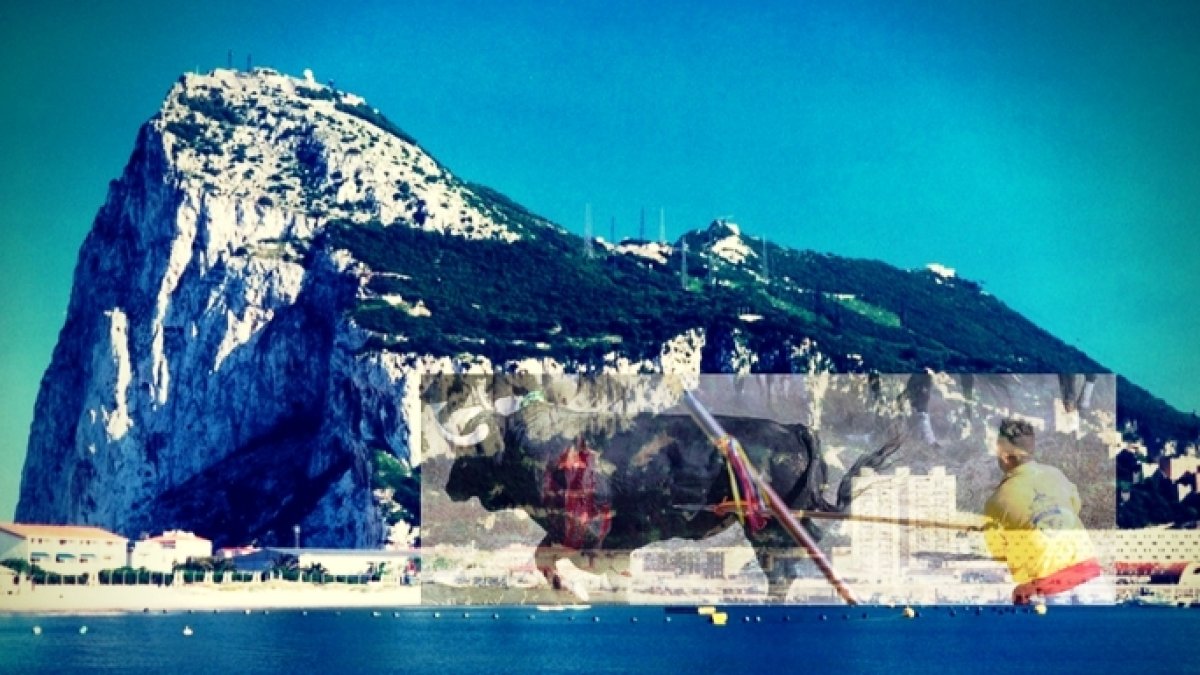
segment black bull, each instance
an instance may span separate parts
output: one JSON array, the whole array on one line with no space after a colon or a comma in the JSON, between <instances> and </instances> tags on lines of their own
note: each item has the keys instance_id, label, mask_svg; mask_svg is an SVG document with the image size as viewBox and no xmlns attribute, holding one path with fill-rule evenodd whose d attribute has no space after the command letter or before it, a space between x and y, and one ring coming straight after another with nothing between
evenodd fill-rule
<instances>
[{"instance_id":1,"label":"black bull","mask_svg":"<svg viewBox=\"0 0 1200 675\"><path fill-rule=\"evenodd\" d=\"M711 508L733 497L723 457L690 417L675 415L639 415L620 430L586 435L585 443L599 458L594 500L611 508L611 528L604 537L589 540L582 548L629 551L668 538L701 539L729 527L737 517L731 513L718 513ZM476 497L487 510L522 509L548 533L538 546L538 561L545 561L564 546L563 506L545 495L546 472L551 471L565 450L580 440L563 437L534 441L519 414L508 418L494 417L503 441L499 448L459 448L446 484L446 493L455 502ZM803 424L781 424L769 420L716 416L723 428L741 442L754 465L791 509L845 513L851 501L851 479L865 468L878 469L901 446L898 436L861 455L840 479L832 502L825 496L828 471L818 436ZM797 546L773 518L762 531L746 533L764 570L768 569L769 551ZM821 530L805 518L802 522L815 539L821 537Z\"/></svg>"}]
</instances>

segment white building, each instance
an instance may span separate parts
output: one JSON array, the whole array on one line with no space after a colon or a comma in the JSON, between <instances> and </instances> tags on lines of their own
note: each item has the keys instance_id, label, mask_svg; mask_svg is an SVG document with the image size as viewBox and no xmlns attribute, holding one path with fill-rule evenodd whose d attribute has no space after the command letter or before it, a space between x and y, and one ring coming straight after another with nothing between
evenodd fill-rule
<instances>
[{"instance_id":1,"label":"white building","mask_svg":"<svg viewBox=\"0 0 1200 675\"><path fill-rule=\"evenodd\" d=\"M126 564L126 538L100 528L88 526L0 523L0 560L17 559L39 567L45 571L66 575L75 575L122 567Z\"/></svg>"},{"instance_id":2,"label":"white building","mask_svg":"<svg viewBox=\"0 0 1200 675\"><path fill-rule=\"evenodd\" d=\"M290 556L295 556L298 569L304 570L319 564L328 576L347 576L368 575L379 569L385 569L385 576L402 577L405 573L414 569L421 556L420 551L413 549L380 550L374 549L322 549L312 548L266 547L245 555L231 558L239 571L266 571L272 569L278 561Z\"/></svg>"},{"instance_id":3,"label":"white building","mask_svg":"<svg viewBox=\"0 0 1200 675\"><path fill-rule=\"evenodd\" d=\"M848 529L851 540L849 562L861 580L870 583L892 583L910 568L917 567L917 554L949 554L973 552L974 545L952 529L908 526L852 519ZM881 475L867 469L852 480L851 516L879 517L946 522L956 522L958 514L956 504L956 477L946 474L944 467L933 467L927 475L914 475L908 468L898 467L893 475Z\"/></svg>"},{"instance_id":4,"label":"white building","mask_svg":"<svg viewBox=\"0 0 1200 675\"><path fill-rule=\"evenodd\" d=\"M1200 562L1200 531L1185 529L1173 529L1159 528L1095 530L1089 532L1100 559L1105 563L1143 563L1161 565L1195 562Z\"/></svg>"},{"instance_id":5,"label":"white building","mask_svg":"<svg viewBox=\"0 0 1200 675\"><path fill-rule=\"evenodd\" d=\"M12 596L21 593L20 584L18 573L4 566L0 565L0 596Z\"/></svg>"},{"instance_id":6,"label":"white building","mask_svg":"<svg viewBox=\"0 0 1200 675\"><path fill-rule=\"evenodd\" d=\"M1196 473L1200 473L1200 457L1176 455L1177 456L1164 456L1159 459L1159 466L1166 477L1174 481L1180 479L1186 472Z\"/></svg>"},{"instance_id":7,"label":"white building","mask_svg":"<svg viewBox=\"0 0 1200 675\"><path fill-rule=\"evenodd\" d=\"M731 525L718 534L699 540L673 539L653 543L630 552L628 572L628 600L635 603L724 602L762 602L769 593L769 579L758 563L756 555L741 526Z\"/></svg>"},{"instance_id":8,"label":"white building","mask_svg":"<svg viewBox=\"0 0 1200 675\"><path fill-rule=\"evenodd\" d=\"M211 557L213 552L211 541L187 531L171 530L154 537L136 542L132 551L130 565L135 568L145 568L151 571L162 572L172 572L176 565L185 563L190 559L194 559Z\"/></svg>"}]
</instances>

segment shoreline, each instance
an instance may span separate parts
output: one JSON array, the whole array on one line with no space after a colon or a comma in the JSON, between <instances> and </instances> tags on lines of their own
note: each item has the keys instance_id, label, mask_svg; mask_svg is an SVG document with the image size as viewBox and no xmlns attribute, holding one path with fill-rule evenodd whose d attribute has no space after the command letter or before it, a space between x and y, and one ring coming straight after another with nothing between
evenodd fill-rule
<instances>
[{"instance_id":1,"label":"shoreline","mask_svg":"<svg viewBox=\"0 0 1200 675\"><path fill-rule=\"evenodd\" d=\"M298 582L271 581L258 584L165 586L39 586L34 590L24 587L16 594L0 595L0 615L127 613L186 611L281 609L320 609L333 608L418 606L422 603L420 585L398 586L330 584L316 585Z\"/></svg>"}]
</instances>

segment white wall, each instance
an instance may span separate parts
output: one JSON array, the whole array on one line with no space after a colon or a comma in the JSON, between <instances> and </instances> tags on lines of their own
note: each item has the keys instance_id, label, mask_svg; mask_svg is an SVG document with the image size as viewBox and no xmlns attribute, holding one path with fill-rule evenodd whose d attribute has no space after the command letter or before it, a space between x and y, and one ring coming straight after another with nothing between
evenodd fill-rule
<instances>
[{"instance_id":1,"label":"white wall","mask_svg":"<svg viewBox=\"0 0 1200 675\"><path fill-rule=\"evenodd\" d=\"M24 540L14 536L5 532L0 532L0 560L13 559L11 558L27 560L27 552L24 546Z\"/></svg>"}]
</instances>

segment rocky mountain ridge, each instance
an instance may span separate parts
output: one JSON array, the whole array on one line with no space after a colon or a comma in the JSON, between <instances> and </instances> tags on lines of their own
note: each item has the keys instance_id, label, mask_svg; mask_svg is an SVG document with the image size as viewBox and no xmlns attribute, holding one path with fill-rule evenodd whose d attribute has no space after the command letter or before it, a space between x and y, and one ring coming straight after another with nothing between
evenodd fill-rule
<instances>
[{"instance_id":1,"label":"rocky mountain ridge","mask_svg":"<svg viewBox=\"0 0 1200 675\"><path fill-rule=\"evenodd\" d=\"M1104 369L961 279L931 271L904 272L881 263L796 251L751 239L721 220L672 242L584 242L493 190L459 179L361 98L312 81L259 69L183 76L170 90L160 111L142 127L128 165L109 193L81 249L67 318L39 393L17 513L22 521L91 523L132 536L169 527L191 528L224 544L291 542L292 525L300 524L306 545L369 547L406 541L416 515L400 501L420 474L409 448L419 378L427 372L528 372L909 372L926 366L941 370L1084 372ZM1187 422L1140 390L1130 388L1137 405L1122 414L1165 439Z\"/></svg>"}]
</instances>

